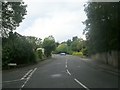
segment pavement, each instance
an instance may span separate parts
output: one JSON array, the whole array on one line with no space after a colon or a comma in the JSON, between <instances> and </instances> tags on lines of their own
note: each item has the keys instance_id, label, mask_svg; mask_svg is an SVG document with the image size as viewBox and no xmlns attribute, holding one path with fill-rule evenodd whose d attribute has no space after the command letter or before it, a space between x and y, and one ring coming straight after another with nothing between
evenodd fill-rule
<instances>
[{"instance_id":1,"label":"pavement","mask_svg":"<svg viewBox=\"0 0 120 90\"><path fill-rule=\"evenodd\" d=\"M8 70L4 70L2 73L2 86L3 90L9 88L16 88L20 90L24 89L25 88L82 88L86 90L90 90L93 88L118 88L118 86L119 76L113 73L107 72L107 69L100 69L102 65L102 64L98 66L98 62L97 64L95 64L87 59L84 59L76 56L66 55L52 55L54 56L50 59L48 59L37 64L28 66L21 68L14 69Z\"/></svg>"}]
</instances>

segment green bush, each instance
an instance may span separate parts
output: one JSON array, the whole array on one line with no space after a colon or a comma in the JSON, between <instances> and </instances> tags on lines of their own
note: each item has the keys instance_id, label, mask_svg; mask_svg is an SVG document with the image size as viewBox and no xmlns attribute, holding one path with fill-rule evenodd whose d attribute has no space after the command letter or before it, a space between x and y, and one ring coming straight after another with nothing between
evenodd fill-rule
<instances>
[{"instance_id":1,"label":"green bush","mask_svg":"<svg viewBox=\"0 0 120 90\"><path fill-rule=\"evenodd\" d=\"M35 53L32 46L25 38L25 37L22 36L16 33L11 33L13 32L9 33L9 37L5 38L6 37L2 38L2 65L3 67L7 67L8 63L17 63L17 65L22 64L26 64L36 62Z\"/></svg>"},{"instance_id":2,"label":"green bush","mask_svg":"<svg viewBox=\"0 0 120 90\"><path fill-rule=\"evenodd\" d=\"M69 51L68 54L72 55L73 51Z\"/></svg>"},{"instance_id":3,"label":"green bush","mask_svg":"<svg viewBox=\"0 0 120 90\"><path fill-rule=\"evenodd\" d=\"M43 54L42 51L43 50L38 50L37 53L39 59L42 59Z\"/></svg>"},{"instance_id":4,"label":"green bush","mask_svg":"<svg viewBox=\"0 0 120 90\"><path fill-rule=\"evenodd\" d=\"M88 52L87 48L82 48L81 51L82 52L84 56L88 56Z\"/></svg>"},{"instance_id":5,"label":"green bush","mask_svg":"<svg viewBox=\"0 0 120 90\"><path fill-rule=\"evenodd\" d=\"M83 57L83 53L81 52L73 52L72 55Z\"/></svg>"}]
</instances>

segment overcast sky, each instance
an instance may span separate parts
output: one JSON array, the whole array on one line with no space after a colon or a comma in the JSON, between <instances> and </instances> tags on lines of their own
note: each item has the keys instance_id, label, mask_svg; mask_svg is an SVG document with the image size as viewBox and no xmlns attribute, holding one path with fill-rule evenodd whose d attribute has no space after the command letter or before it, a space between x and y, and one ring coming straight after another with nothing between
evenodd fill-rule
<instances>
[{"instance_id":1,"label":"overcast sky","mask_svg":"<svg viewBox=\"0 0 120 90\"><path fill-rule=\"evenodd\" d=\"M17 29L17 32L23 35L29 36L33 36L38 37L42 39L49 36L49 35L53 35L56 41L60 42L65 41L68 39L70 39L74 36L76 36L84 38L84 36L82 35L84 27L86 26L82 24L82 21L85 21L87 17L86 16L84 11L84 7L83 5L85 4L85 0L24 0L24 1L27 5L27 15L26 15L24 20L23 21Z\"/></svg>"}]
</instances>

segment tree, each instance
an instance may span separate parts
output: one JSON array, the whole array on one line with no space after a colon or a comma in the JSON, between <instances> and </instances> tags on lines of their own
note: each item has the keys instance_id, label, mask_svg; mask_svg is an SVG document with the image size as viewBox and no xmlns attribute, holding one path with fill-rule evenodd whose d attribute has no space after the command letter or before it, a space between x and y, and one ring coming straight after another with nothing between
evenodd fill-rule
<instances>
[{"instance_id":1,"label":"tree","mask_svg":"<svg viewBox=\"0 0 120 90\"><path fill-rule=\"evenodd\" d=\"M82 41L79 41L81 40L77 38L77 39L72 42L71 45L71 49L74 51L78 51L78 52L82 49L83 45L82 46Z\"/></svg>"},{"instance_id":2,"label":"tree","mask_svg":"<svg viewBox=\"0 0 120 90\"><path fill-rule=\"evenodd\" d=\"M34 50L38 49L36 48L41 48L42 46L42 40L41 42L42 39L32 36L26 36L26 38L28 41L28 42L32 44Z\"/></svg>"},{"instance_id":3,"label":"tree","mask_svg":"<svg viewBox=\"0 0 120 90\"><path fill-rule=\"evenodd\" d=\"M81 52L85 55L89 54L87 52L86 41L81 38L78 38L76 35L75 38L74 36L72 40L68 39L68 40L60 43L54 52L55 53L59 53L64 52L70 54L72 54L74 52Z\"/></svg>"},{"instance_id":4,"label":"tree","mask_svg":"<svg viewBox=\"0 0 120 90\"><path fill-rule=\"evenodd\" d=\"M119 3L111 2L113 3L107 2L109 3L101 2L90 2L86 5L85 6L85 11L88 18L87 19L84 23L86 26L85 30L84 31L84 32L86 36L88 45L87 44L88 48L89 54L92 54L104 52L109 52L113 50L120 50L119 44L119 40L118 39L120 35L119 36L120 32L119 27L120 18L119 20L118 16L120 13L119 9L120 7Z\"/></svg>"},{"instance_id":5,"label":"tree","mask_svg":"<svg viewBox=\"0 0 120 90\"><path fill-rule=\"evenodd\" d=\"M72 42L69 38L67 41L67 45L70 46Z\"/></svg>"},{"instance_id":6,"label":"tree","mask_svg":"<svg viewBox=\"0 0 120 90\"><path fill-rule=\"evenodd\" d=\"M75 36L72 38L72 41L76 41L78 38L79 37Z\"/></svg>"},{"instance_id":7,"label":"tree","mask_svg":"<svg viewBox=\"0 0 120 90\"><path fill-rule=\"evenodd\" d=\"M44 52L47 57L51 56L51 52L54 50L55 50L55 40L53 36L48 36L50 37L46 37L43 42L42 47L46 50Z\"/></svg>"},{"instance_id":8,"label":"tree","mask_svg":"<svg viewBox=\"0 0 120 90\"><path fill-rule=\"evenodd\" d=\"M57 52L60 53L65 52L63 53L68 53L68 48L67 44L60 44L56 49Z\"/></svg>"},{"instance_id":9,"label":"tree","mask_svg":"<svg viewBox=\"0 0 120 90\"><path fill-rule=\"evenodd\" d=\"M56 47L58 47L60 43L58 42L54 43L56 44Z\"/></svg>"},{"instance_id":10,"label":"tree","mask_svg":"<svg viewBox=\"0 0 120 90\"><path fill-rule=\"evenodd\" d=\"M15 27L18 27L20 23L21 23L24 18L24 15L25 17L27 10L26 12L26 8L27 6L23 3L25 2L20 1L22 2L2 2L2 20L1 18L2 22L2 36L8 36L8 33L11 32L17 28Z\"/></svg>"}]
</instances>

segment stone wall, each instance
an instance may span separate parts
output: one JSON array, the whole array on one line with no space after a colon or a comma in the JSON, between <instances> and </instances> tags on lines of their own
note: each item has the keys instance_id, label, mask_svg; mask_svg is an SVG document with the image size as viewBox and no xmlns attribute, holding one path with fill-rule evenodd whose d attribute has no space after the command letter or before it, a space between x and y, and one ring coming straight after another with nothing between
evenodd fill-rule
<instances>
[{"instance_id":1,"label":"stone wall","mask_svg":"<svg viewBox=\"0 0 120 90\"><path fill-rule=\"evenodd\" d=\"M119 60L120 60L120 52L117 51L105 52L104 53L99 53L91 56L93 60L95 60L104 63L104 64L108 64L115 67L118 67L118 65L120 61ZM118 61L119 61L119 62Z\"/></svg>"}]
</instances>

